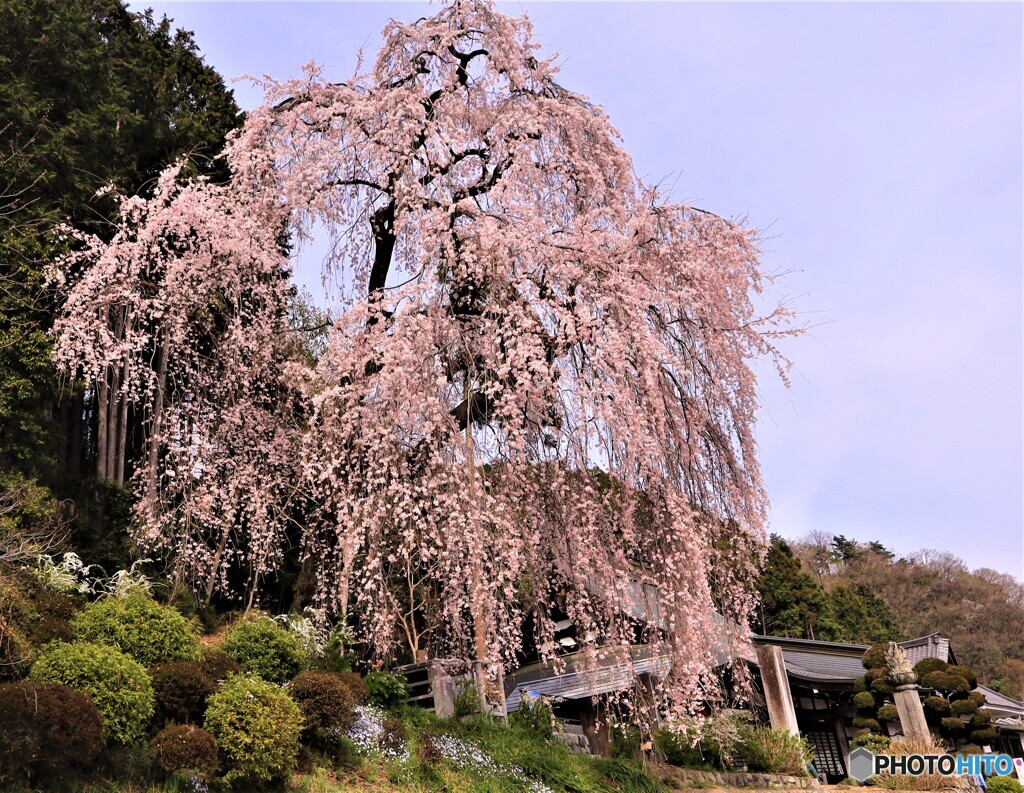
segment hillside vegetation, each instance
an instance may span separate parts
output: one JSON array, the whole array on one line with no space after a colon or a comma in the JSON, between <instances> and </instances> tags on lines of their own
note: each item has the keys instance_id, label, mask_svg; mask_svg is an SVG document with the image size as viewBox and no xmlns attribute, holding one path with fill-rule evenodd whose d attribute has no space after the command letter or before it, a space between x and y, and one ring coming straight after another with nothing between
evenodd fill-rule
<instances>
[{"instance_id":1,"label":"hillside vegetation","mask_svg":"<svg viewBox=\"0 0 1024 793\"><path fill-rule=\"evenodd\" d=\"M962 560L945 551L923 550L906 557L897 557L879 542L859 543L840 536L816 533L791 544L774 536L761 585L762 609L753 627L758 632L803 638L867 644L880 641L912 638L938 632L951 639L958 661L975 669L983 683L1020 699L1024 693L1024 585L1011 576L989 569L969 570Z\"/></svg>"}]
</instances>

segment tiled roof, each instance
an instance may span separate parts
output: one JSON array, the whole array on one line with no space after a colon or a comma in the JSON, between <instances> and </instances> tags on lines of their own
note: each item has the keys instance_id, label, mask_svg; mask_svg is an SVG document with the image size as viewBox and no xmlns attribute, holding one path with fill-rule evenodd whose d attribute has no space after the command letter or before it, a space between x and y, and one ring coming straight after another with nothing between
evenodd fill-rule
<instances>
[{"instance_id":1,"label":"tiled roof","mask_svg":"<svg viewBox=\"0 0 1024 793\"><path fill-rule=\"evenodd\" d=\"M754 641L758 644L773 644L782 648L787 671L793 677L814 682L852 683L865 673L860 659L868 646L769 636L755 636ZM904 649L910 661L915 664L924 658L932 657L955 663L948 640L937 633L922 637L899 643Z\"/></svg>"},{"instance_id":2,"label":"tiled roof","mask_svg":"<svg viewBox=\"0 0 1024 793\"><path fill-rule=\"evenodd\" d=\"M505 680L513 687L506 699L506 708L510 713L518 710L523 692L567 699L580 699L633 687L637 675L647 673L663 676L667 674L671 666L670 657L666 654L656 654L649 646L639 645L629 648L628 658L624 651L615 652L607 651L603 658L600 650L596 669L587 669L581 652L560 658L561 672L557 674L551 662L534 664L521 668Z\"/></svg>"}]
</instances>

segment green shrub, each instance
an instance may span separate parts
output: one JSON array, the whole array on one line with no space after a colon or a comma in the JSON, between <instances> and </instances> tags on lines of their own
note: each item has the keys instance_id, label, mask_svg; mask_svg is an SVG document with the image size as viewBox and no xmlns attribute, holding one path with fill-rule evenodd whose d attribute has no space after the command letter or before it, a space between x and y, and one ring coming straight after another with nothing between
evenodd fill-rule
<instances>
[{"instance_id":1,"label":"green shrub","mask_svg":"<svg viewBox=\"0 0 1024 793\"><path fill-rule=\"evenodd\" d=\"M216 685L223 681L232 674L238 674L244 671L239 663L222 652L214 651L205 651L199 661L200 668L210 681Z\"/></svg>"},{"instance_id":2,"label":"green shrub","mask_svg":"<svg viewBox=\"0 0 1024 793\"><path fill-rule=\"evenodd\" d=\"M47 646L32 666L31 679L41 682L59 683L86 694L92 699L103 718L104 739L109 742L130 743L141 737L153 714L154 698L152 686L146 671L139 663L115 648L89 643L58 644Z\"/></svg>"},{"instance_id":3,"label":"green shrub","mask_svg":"<svg viewBox=\"0 0 1024 793\"><path fill-rule=\"evenodd\" d=\"M344 671L335 673L338 678L347 686L352 697L356 705L365 705L369 700L369 692L366 684L361 676L353 672Z\"/></svg>"},{"instance_id":4,"label":"green shrub","mask_svg":"<svg viewBox=\"0 0 1024 793\"><path fill-rule=\"evenodd\" d=\"M992 721L993 717L992 712L986 709L979 709L974 714L971 720L972 726L979 727L988 726Z\"/></svg>"},{"instance_id":5,"label":"green shrub","mask_svg":"<svg viewBox=\"0 0 1024 793\"><path fill-rule=\"evenodd\" d=\"M773 773L781 773L802 776L807 775L807 766L811 761L812 755L804 739L785 730L743 724L740 729L740 753L752 769Z\"/></svg>"},{"instance_id":6,"label":"green shrub","mask_svg":"<svg viewBox=\"0 0 1024 793\"><path fill-rule=\"evenodd\" d=\"M997 730L993 727L982 727L984 728L973 730L971 731L970 736L971 741L979 745L990 744L997 738Z\"/></svg>"},{"instance_id":7,"label":"green shrub","mask_svg":"<svg viewBox=\"0 0 1024 793\"><path fill-rule=\"evenodd\" d=\"M874 712L876 705L875 697L869 692L861 692L854 695L853 700L853 704L858 711L865 712Z\"/></svg>"},{"instance_id":8,"label":"green shrub","mask_svg":"<svg viewBox=\"0 0 1024 793\"><path fill-rule=\"evenodd\" d=\"M894 691L891 683L887 678L881 677L872 681L871 686L871 691L882 694L890 694Z\"/></svg>"},{"instance_id":9,"label":"green shrub","mask_svg":"<svg viewBox=\"0 0 1024 793\"><path fill-rule=\"evenodd\" d=\"M98 755L102 744L103 721L99 711L87 695L58 684L19 682L0 685L0 780L65 779L89 768Z\"/></svg>"},{"instance_id":10,"label":"green shrub","mask_svg":"<svg viewBox=\"0 0 1024 793\"><path fill-rule=\"evenodd\" d=\"M519 710L509 715L509 724L520 728L545 740L551 740L554 736L556 719L548 701L542 697L524 694L521 699Z\"/></svg>"},{"instance_id":11,"label":"green shrub","mask_svg":"<svg viewBox=\"0 0 1024 793\"><path fill-rule=\"evenodd\" d=\"M471 716L480 712L481 706L480 689L473 680L464 678L456 682L457 691L453 701L454 717L459 718Z\"/></svg>"},{"instance_id":12,"label":"green shrub","mask_svg":"<svg viewBox=\"0 0 1024 793\"><path fill-rule=\"evenodd\" d=\"M925 676L922 681L925 686L933 688L943 692L947 694L966 693L970 691L970 687L967 680L963 676L954 674L944 671L934 671Z\"/></svg>"},{"instance_id":13,"label":"green shrub","mask_svg":"<svg viewBox=\"0 0 1024 793\"><path fill-rule=\"evenodd\" d=\"M301 709L305 720L305 735L307 739L323 741L326 736L317 734L345 730L353 723L355 703L348 687L337 675L328 672L306 671L296 676L287 687L288 692Z\"/></svg>"},{"instance_id":14,"label":"green shrub","mask_svg":"<svg viewBox=\"0 0 1024 793\"><path fill-rule=\"evenodd\" d=\"M879 708L877 715L878 718L884 721L897 721L899 718L898 708L892 704L887 704Z\"/></svg>"},{"instance_id":15,"label":"green shrub","mask_svg":"<svg viewBox=\"0 0 1024 793\"><path fill-rule=\"evenodd\" d=\"M271 781L286 778L295 768L299 750L299 739L304 725L301 710L280 686L260 679L234 676L227 679L209 700L205 720L205 728L213 734L228 766L227 780Z\"/></svg>"},{"instance_id":16,"label":"green shrub","mask_svg":"<svg viewBox=\"0 0 1024 793\"><path fill-rule=\"evenodd\" d=\"M218 751L214 736L208 731L193 725L172 725L159 732L149 744L148 754L154 767L168 775L178 774L197 778L203 781L210 781L218 767Z\"/></svg>"},{"instance_id":17,"label":"green shrub","mask_svg":"<svg viewBox=\"0 0 1024 793\"><path fill-rule=\"evenodd\" d=\"M924 707L928 710L936 714L943 715L950 714L951 706L948 700L940 696L933 695L926 697L923 701Z\"/></svg>"},{"instance_id":18,"label":"green shrub","mask_svg":"<svg viewBox=\"0 0 1024 793\"><path fill-rule=\"evenodd\" d=\"M968 690L976 688L978 683L977 676L972 668L962 665L949 665L946 670L948 674L955 675L961 677L966 681Z\"/></svg>"},{"instance_id":19,"label":"green shrub","mask_svg":"<svg viewBox=\"0 0 1024 793\"><path fill-rule=\"evenodd\" d=\"M958 716L973 715L977 710L977 706L969 699L962 699L952 702L950 705L950 710L953 715Z\"/></svg>"},{"instance_id":20,"label":"green shrub","mask_svg":"<svg viewBox=\"0 0 1024 793\"><path fill-rule=\"evenodd\" d=\"M887 643L876 643L868 648L862 656L862 665L866 669L886 668L885 653L887 647Z\"/></svg>"},{"instance_id":21,"label":"green shrub","mask_svg":"<svg viewBox=\"0 0 1024 793\"><path fill-rule=\"evenodd\" d=\"M924 658L914 666L914 670L918 677L922 681L924 677L933 672L946 670L948 666L946 662L936 658Z\"/></svg>"},{"instance_id":22,"label":"green shrub","mask_svg":"<svg viewBox=\"0 0 1024 793\"><path fill-rule=\"evenodd\" d=\"M655 732L653 738L655 750L668 764L684 768L711 768L710 758L705 757L700 743L692 732L680 732L662 729Z\"/></svg>"},{"instance_id":23,"label":"green shrub","mask_svg":"<svg viewBox=\"0 0 1024 793\"><path fill-rule=\"evenodd\" d=\"M965 729L965 724L961 719L954 717L946 717L941 720L941 724L943 731L953 734L958 733L962 733Z\"/></svg>"},{"instance_id":24,"label":"green shrub","mask_svg":"<svg viewBox=\"0 0 1024 793\"><path fill-rule=\"evenodd\" d=\"M143 592L136 591L124 597L106 597L87 606L72 622L77 638L81 641L115 647L147 667L172 660L181 659L196 660L199 653L196 632L188 621L174 609L160 604Z\"/></svg>"},{"instance_id":25,"label":"green shrub","mask_svg":"<svg viewBox=\"0 0 1024 793\"><path fill-rule=\"evenodd\" d=\"M370 703L383 707L389 707L397 704L407 699L409 695L409 689L408 684L404 676L381 671L372 671L364 679L368 692Z\"/></svg>"},{"instance_id":26,"label":"green shrub","mask_svg":"<svg viewBox=\"0 0 1024 793\"><path fill-rule=\"evenodd\" d=\"M879 723L876 719L866 717L858 716L853 719L853 726L856 728L869 730L873 732L881 732L881 728Z\"/></svg>"},{"instance_id":27,"label":"green shrub","mask_svg":"<svg viewBox=\"0 0 1024 793\"><path fill-rule=\"evenodd\" d=\"M984 707L987 703L985 695L979 692L973 691L967 695L967 699L979 708Z\"/></svg>"},{"instance_id":28,"label":"green shrub","mask_svg":"<svg viewBox=\"0 0 1024 793\"><path fill-rule=\"evenodd\" d=\"M851 740L851 747L865 747L877 754L887 749L891 746L891 740L889 737L874 733L868 730L862 730Z\"/></svg>"},{"instance_id":29,"label":"green shrub","mask_svg":"<svg viewBox=\"0 0 1024 793\"><path fill-rule=\"evenodd\" d=\"M205 712L207 699L215 691L215 685L207 676L199 665L191 661L178 660L156 666L149 670L154 692L157 716L162 722L171 721L181 723L200 723Z\"/></svg>"},{"instance_id":30,"label":"green shrub","mask_svg":"<svg viewBox=\"0 0 1024 793\"><path fill-rule=\"evenodd\" d=\"M270 682L281 683L288 681L308 666L309 658L300 639L272 618L262 614L256 614L239 620L227 631L222 647L224 653L241 665L246 673L256 675Z\"/></svg>"},{"instance_id":31,"label":"green shrub","mask_svg":"<svg viewBox=\"0 0 1024 793\"><path fill-rule=\"evenodd\" d=\"M987 787L988 793L1024 793L1024 786L1018 780L1008 776L994 776L987 779Z\"/></svg>"}]
</instances>

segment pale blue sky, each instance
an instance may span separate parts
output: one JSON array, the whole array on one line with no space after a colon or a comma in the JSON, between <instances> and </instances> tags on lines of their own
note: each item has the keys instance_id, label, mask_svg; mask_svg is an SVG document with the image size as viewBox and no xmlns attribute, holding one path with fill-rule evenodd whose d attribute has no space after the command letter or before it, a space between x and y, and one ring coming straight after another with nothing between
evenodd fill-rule
<instances>
[{"instance_id":1,"label":"pale blue sky","mask_svg":"<svg viewBox=\"0 0 1024 793\"><path fill-rule=\"evenodd\" d=\"M613 3L501 3L505 13L529 12L545 52L562 53L562 82L607 108L643 176L675 183L675 196L766 230L765 268L790 271L784 291L815 330L784 347L797 366L789 393L765 369L760 443L763 468L773 502L773 530L791 538L818 529L884 543L903 555L925 546L952 551L973 567L987 566L1019 576L1024 572L1022 344L1022 148L1022 5L1014 3ZM339 80L350 76L360 45L372 54L387 18L415 19L437 8L425 2L369 3L144 2L192 31L208 62L228 77L248 73L298 76L301 64L314 59ZM251 87L238 84L239 104L251 108L260 98ZM306 263L306 282L318 283Z\"/></svg>"}]
</instances>

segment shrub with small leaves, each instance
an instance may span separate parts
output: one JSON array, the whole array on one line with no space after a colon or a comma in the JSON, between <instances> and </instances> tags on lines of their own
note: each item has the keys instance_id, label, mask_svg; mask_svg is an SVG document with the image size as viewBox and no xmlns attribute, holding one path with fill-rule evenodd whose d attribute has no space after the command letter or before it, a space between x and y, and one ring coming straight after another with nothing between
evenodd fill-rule
<instances>
[{"instance_id":1,"label":"shrub with small leaves","mask_svg":"<svg viewBox=\"0 0 1024 793\"><path fill-rule=\"evenodd\" d=\"M199 661L200 668L210 681L216 685L223 681L232 674L237 674L243 672L241 664L222 652L214 651L204 651Z\"/></svg>"},{"instance_id":2,"label":"shrub with small leaves","mask_svg":"<svg viewBox=\"0 0 1024 793\"><path fill-rule=\"evenodd\" d=\"M883 678L878 678L872 681L870 688L872 692L883 694L890 694L894 691L891 683L887 678L881 677Z\"/></svg>"},{"instance_id":3,"label":"shrub with small leaves","mask_svg":"<svg viewBox=\"0 0 1024 793\"><path fill-rule=\"evenodd\" d=\"M892 704L886 704L879 708L877 715L878 718L884 721L889 721L896 722L899 718L899 713L897 707Z\"/></svg>"},{"instance_id":4,"label":"shrub with small leaves","mask_svg":"<svg viewBox=\"0 0 1024 793\"><path fill-rule=\"evenodd\" d=\"M947 673L961 677L966 681L968 690L976 688L978 683L977 675L970 667L963 665L951 665L946 668Z\"/></svg>"},{"instance_id":5,"label":"shrub with small leaves","mask_svg":"<svg viewBox=\"0 0 1024 793\"><path fill-rule=\"evenodd\" d=\"M889 748L891 744L891 739L887 736L873 733L866 729L861 731L851 740L851 747L865 747L875 753L879 753Z\"/></svg>"},{"instance_id":6,"label":"shrub with small leaves","mask_svg":"<svg viewBox=\"0 0 1024 793\"><path fill-rule=\"evenodd\" d=\"M90 697L102 716L104 739L109 742L129 744L141 737L154 712L154 694L149 676L139 663L113 647L88 643L58 644L47 646L32 666L31 677L34 681L59 683L86 694Z\"/></svg>"},{"instance_id":7,"label":"shrub with small leaves","mask_svg":"<svg viewBox=\"0 0 1024 793\"><path fill-rule=\"evenodd\" d=\"M862 656L862 664L865 669L869 669L886 668L885 654L887 647L887 643L876 643L868 648Z\"/></svg>"},{"instance_id":8,"label":"shrub with small leaves","mask_svg":"<svg viewBox=\"0 0 1024 793\"><path fill-rule=\"evenodd\" d=\"M48 683L19 682L0 685L0 780L55 779L65 780L89 767L97 757L102 745L103 722L99 711L87 695L58 684Z\"/></svg>"},{"instance_id":9,"label":"shrub with small leaves","mask_svg":"<svg viewBox=\"0 0 1024 793\"><path fill-rule=\"evenodd\" d=\"M189 724L169 726L159 732L149 744L148 753L153 765L167 775L178 775L195 777L203 781L210 781L218 767L218 749L213 735L206 730Z\"/></svg>"},{"instance_id":10,"label":"shrub with small leaves","mask_svg":"<svg viewBox=\"0 0 1024 793\"><path fill-rule=\"evenodd\" d=\"M950 706L951 713L956 716L973 715L977 710L977 706L969 699L963 699L952 702Z\"/></svg>"},{"instance_id":11,"label":"shrub with small leaves","mask_svg":"<svg viewBox=\"0 0 1024 793\"><path fill-rule=\"evenodd\" d=\"M519 710L509 715L509 724L520 727L529 732L546 740L552 739L555 731L556 721L551 705L545 697L525 694L521 697Z\"/></svg>"},{"instance_id":12,"label":"shrub with small leaves","mask_svg":"<svg viewBox=\"0 0 1024 793\"><path fill-rule=\"evenodd\" d=\"M257 675L270 682L285 683L308 666L309 658L300 639L271 617L261 614L255 614L239 620L227 631L222 647L223 652L242 666L246 673Z\"/></svg>"},{"instance_id":13,"label":"shrub with small leaves","mask_svg":"<svg viewBox=\"0 0 1024 793\"><path fill-rule=\"evenodd\" d=\"M180 660L161 664L149 670L153 686L158 719L165 722L170 721L181 723L200 723L205 712L207 699L215 691L215 684L210 680L197 663Z\"/></svg>"},{"instance_id":14,"label":"shrub with small leaves","mask_svg":"<svg viewBox=\"0 0 1024 793\"><path fill-rule=\"evenodd\" d=\"M869 692L859 692L853 698L853 704L858 711L867 712L874 712L876 705L875 697Z\"/></svg>"},{"instance_id":15,"label":"shrub with small leaves","mask_svg":"<svg viewBox=\"0 0 1024 793\"><path fill-rule=\"evenodd\" d=\"M982 708L987 702L985 695L980 692L971 691L966 698L977 707Z\"/></svg>"},{"instance_id":16,"label":"shrub with small leaves","mask_svg":"<svg viewBox=\"0 0 1024 793\"><path fill-rule=\"evenodd\" d=\"M337 675L327 672L305 671L295 677L287 687L288 692L301 709L305 720L305 729L304 736L309 740L316 740L318 733L331 733L341 730L346 730L353 723L355 703L348 687Z\"/></svg>"},{"instance_id":17,"label":"shrub with small leaves","mask_svg":"<svg viewBox=\"0 0 1024 793\"><path fill-rule=\"evenodd\" d=\"M304 724L301 709L281 687L261 679L233 676L227 679L209 700L204 725L214 736L228 767L225 779L229 783L237 780L255 782L284 779L295 769L300 745L299 740Z\"/></svg>"},{"instance_id":18,"label":"shrub with small leaves","mask_svg":"<svg viewBox=\"0 0 1024 793\"><path fill-rule=\"evenodd\" d=\"M948 663L937 658L925 658L920 661L914 666L914 670L920 680L930 673L938 671L944 671L948 668Z\"/></svg>"},{"instance_id":19,"label":"shrub with small leaves","mask_svg":"<svg viewBox=\"0 0 1024 793\"><path fill-rule=\"evenodd\" d=\"M373 671L366 676L365 683L368 690L370 703L383 707L389 707L397 704L408 698L409 694L408 684L404 676L381 671Z\"/></svg>"},{"instance_id":20,"label":"shrub with small leaves","mask_svg":"<svg viewBox=\"0 0 1024 793\"><path fill-rule=\"evenodd\" d=\"M993 716L992 712L986 709L978 709L973 715L971 722L972 726L979 727L987 726L992 723Z\"/></svg>"},{"instance_id":21,"label":"shrub with small leaves","mask_svg":"<svg viewBox=\"0 0 1024 793\"><path fill-rule=\"evenodd\" d=\"M880 732L881 728L879 723L876 719L859 716L853 719L853 727L861 729L867 729L873 732Z\"/></svg>"},{"instance_id":22,"label":"shrub with small leaves","mask_svg":"<svg viewBox=\"0 0 1024 793\"><path fill-rule=\"evenodd\" d=\"M144 592L134 591L125 597L106 597L89 605L73 619L73 625L77 638L82 641L115 647L147 667L172 660L181 659L196 660L199 654L196 629L175 609L159 604Z\"/></svg>"},{"instance_id":23,"label":"shrub with small leaves","mask_svg":"<svg viewBox=\"0 0 1024 793\"><path fill-rule=\"evenodd\" d=\"M949 715L951 708L949 701L942 697L933 695L926 698L922 701L927 712L940 716Z\"/></svg>"},{"instance_id":24,"label":"shrub with small leaves","mask_svg":"<svg viewBox=\"0 0 1024 793\"><path fill-rule=\"evenodd\" d=\"M954 717L946 717L941 720L941 724L943 731L952 734L958 734L964 732L965 728L965 724L961 719Z\"/></svg>"},{"instance_id":25,"label":"shrub with small leaves","mask_svg":"<svg viewBox=\"0 0 1024 793\"><path fill-rule=\"evenodd\" d=\"M961 693L965 694L971 690L968 682L963 676L951 674L945 671L934 671L925 676L921 682L927 687L933 688L948 695Z\"/></svg>"},{"instance_id":26,"label":"shrub with small leaves","mask_svg":"<svg viewBox=\"0 0 1024 793\"><path fill-rule=\"evenodd\" d=\"M369 691L365 682L361 676L354 672L346 671L334 673L347 687L356 705L364 705L368 703L369 699Z\"/></svg>"},{"instance_id":27,"label":"shrub with small leaves","mask_svg":"<svg viewBox=\"0 0 1024 793\"><path fill-rule=\"evenodd\" d=\"M988 793L1024 793L1024 786L1020 781L1009 776L992 776L987 781L987 789Z\"/></svg>"},{"instance_id":28,"label":"shrub with small leaves","mask_svg":"<svg viewBox=\"0 0 1024 793\"><path fill-rule=\"evenodd\" d=\"M997 730L993 727L983 727L983 728L970 731L970 739L975 743L984 745L985 744L990 744L997 738Z\"/></svg>"}]
</instances>

